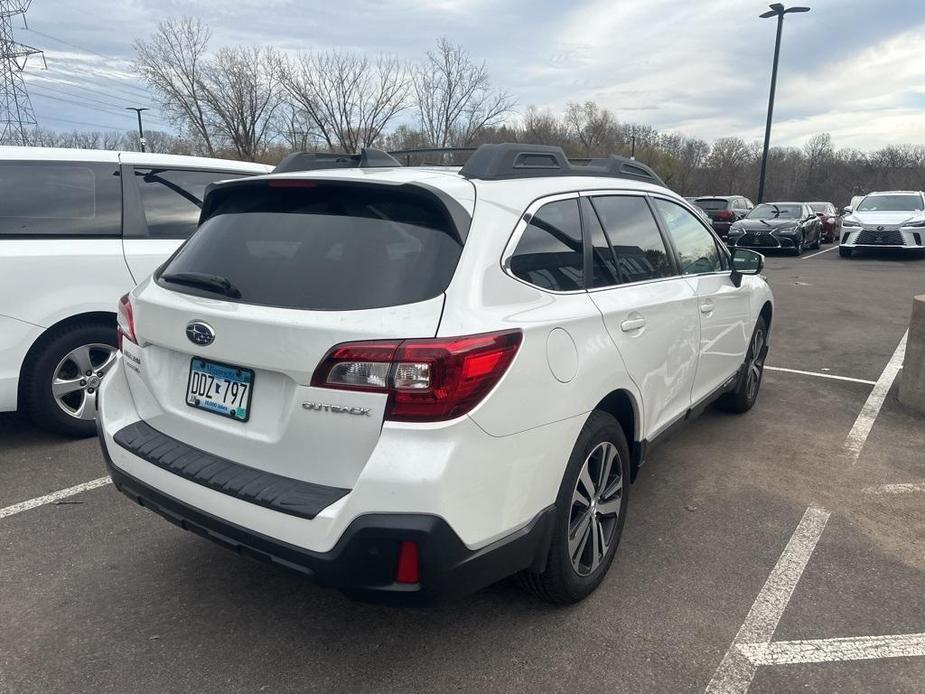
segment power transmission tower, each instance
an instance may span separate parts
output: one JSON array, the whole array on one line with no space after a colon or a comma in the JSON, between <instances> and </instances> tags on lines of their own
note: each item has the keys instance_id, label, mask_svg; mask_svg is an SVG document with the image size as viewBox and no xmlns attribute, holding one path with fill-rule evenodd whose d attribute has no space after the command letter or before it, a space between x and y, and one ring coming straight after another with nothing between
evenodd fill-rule
<instances>
[{"instance_id":1,"label":"power transmission tower","mask_svg":"<svg viewBox=\"0 0 925 694\"><path fill-rule=\"evenodd\" d=\"M22 74L30 55L40 55L44 63L44 55L42 51L14 41L12 21L15 16L22 15L25 24L25 14L33 0L0 0L0 144L29 144L29 133L27 126L38 125Z\"/></svg>"}]
</instances>

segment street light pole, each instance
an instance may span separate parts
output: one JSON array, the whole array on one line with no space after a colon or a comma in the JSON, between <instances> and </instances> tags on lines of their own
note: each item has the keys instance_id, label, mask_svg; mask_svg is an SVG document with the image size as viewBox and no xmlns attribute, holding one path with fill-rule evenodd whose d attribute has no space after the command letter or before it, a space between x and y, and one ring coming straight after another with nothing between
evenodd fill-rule
<instances>
[{"instance_id":1,"label":"street light pole","mask_svg":"<svg viewBox=\"0 0 925 694\"><path fill-rule=\"evenodd\" d=\"M774 104L783 22L784 15L790 13L802 13L810 11L810 7L797 7L785 8L783 4L775 3L770 5L770 10L761 14L759 18L777 17L777 28L768 107L765 133L759 179L757 203L763 202L766 176L766 171Z\"/></svg>"},{"instance_id":2,"label":"street light pole","mask_svg":"<svg viewBox=\"0 0 925 694\"><path fill-rule=\"evenodd\" d=\"M142 124L142 119L141 112L149 109L145 107L137 108L139 107L126 107L126 110L130 110L135 111L137 115L140 146L141 152L145 152L146 141L145 140Z\"/></svg>"}]
</instances>

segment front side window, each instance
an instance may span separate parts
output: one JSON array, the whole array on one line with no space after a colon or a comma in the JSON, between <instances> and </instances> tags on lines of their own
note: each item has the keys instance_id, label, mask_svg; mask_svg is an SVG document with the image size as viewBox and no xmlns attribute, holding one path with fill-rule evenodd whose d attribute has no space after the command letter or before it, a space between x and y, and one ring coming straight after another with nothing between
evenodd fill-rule
<instances>
[{"instance_id":1,"label":"front side window","mask_svg":"<svg viewBox=\"0 0 925 694\"><path fill-rule=\"evenodd\" d=\"M121 190L118 170L116 164L73 162L24 162L9 161L0 163L0 235L59 236L119 236L121 232Z\"/></svg>"},{"instance_id":2,"label":"front side window","mask_svg":"<svg viewBox=\"0 0 925 694\"><path fill-rule=\"evenodd\" d=\"M713 236L690 212L678 204L663 199L655 198L654 203L662 218L679 256L682 274L688 275L723 271L723 260Z\"/></svg>"},{"instance_id":3,"label":"front side window","mask_svg":"<svg viewBox=\"0 0 925 694\"><path fill-rule=\"evenodd\" d=\"M608 238L615 257L617 274L621 283L639 282L671 276L674 271L655 220L645 199L639 196L602 196L594 198L593 203Z\"/></svg>"},{"instance_id":4,"label":"front side window","mask_svg":"<svg viewBox=\"0 0 925 694\"><path fill-rule=\"evenodd\" d=\"M240 178L243 174L217 171L190 170L157 168L150 169L136 168L135 175L141 194L141 199L145 217L148 238L188 238L195 230L198 222L206 187L215 181Z\"/></svg>"},{"instance_id":5,"label":"front side window","mask_svg":"<svg viewBox=\"0 0 925 694\"><path fill-rule=\"evenodd\" d=\"M510 260L510 269L515 276L529 283L551 291L571 291L584 289L581 225L577 198L544 204L531 218Z\"/></svg>"}]
</instances>

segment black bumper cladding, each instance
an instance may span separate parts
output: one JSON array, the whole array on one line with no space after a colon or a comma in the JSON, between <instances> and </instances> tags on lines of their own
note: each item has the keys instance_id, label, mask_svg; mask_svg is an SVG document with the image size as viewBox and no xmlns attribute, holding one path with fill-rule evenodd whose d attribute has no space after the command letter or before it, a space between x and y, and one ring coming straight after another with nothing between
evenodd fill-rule
<instances>
[{"instance_id":1,"label":"black bumper cladding","mask_svg":"<svg viewBox=\"0 0 925 694\"><path fill-rule=\"evenodd\" d=\"M195 448L161 433L142 420L119 430L113 438L119 446L155 465L184 478L215 490L261 506L299 517L312 519L322 510L347 494L351 490L310 483L254 469Z\"/></svg>"},{"instance_id":2,"label":"black bumper cladding","mask_svg":"<svg viewBox=\"0 0 925 694\"><path fill-rule=\"evenodd\" d=\"M322 586L338 588L351 598L395 605L424 605L469 594L528 567L539 572L545 567L555 516L555 508L551 506L541 512L525 527L481 549L470 551L443 518L421 514L370 514L357 517L346 529L330 552L313 552L255 532L204 512L163 493L114 467L102 435L100 441L110 475L117 489L142 506L156 512L177 526L193 532L242 555L278 565L310 577ZM420 561L420 582L414 584L396 583L395 578L400 545L404 541L414 541L418 546Z\"/></svg>"}]
</instances>

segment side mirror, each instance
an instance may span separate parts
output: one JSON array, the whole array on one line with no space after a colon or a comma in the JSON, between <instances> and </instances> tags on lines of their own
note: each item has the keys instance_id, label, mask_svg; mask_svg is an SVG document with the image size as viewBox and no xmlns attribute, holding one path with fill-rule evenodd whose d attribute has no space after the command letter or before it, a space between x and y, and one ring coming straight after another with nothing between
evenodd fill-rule
<instances>
[{"instance_id":1,"label":"side mirror","mask_svg":"<svg viewBox=\"0 0 925 694\"><path fill-rule=\"evenodd\" d=\"M760 273L764 265L764 255L751 250L742 248L735 248L732 252L731 263L732 267L731 274L732 281L736 287L741 286L742 276L747 275L756 275Z\"/></svg>"},{"instance_id":2,"label":"side mirror","mask_svg":"<svg viewBox=\"0 0 925 694\"><path fill-rule=\"evenodd\" d=\"M853 212L853 208L849 206L845 206L847 207L842 208L842 213L845 215L849 215Z\"/></svg>"}]
</instances>

